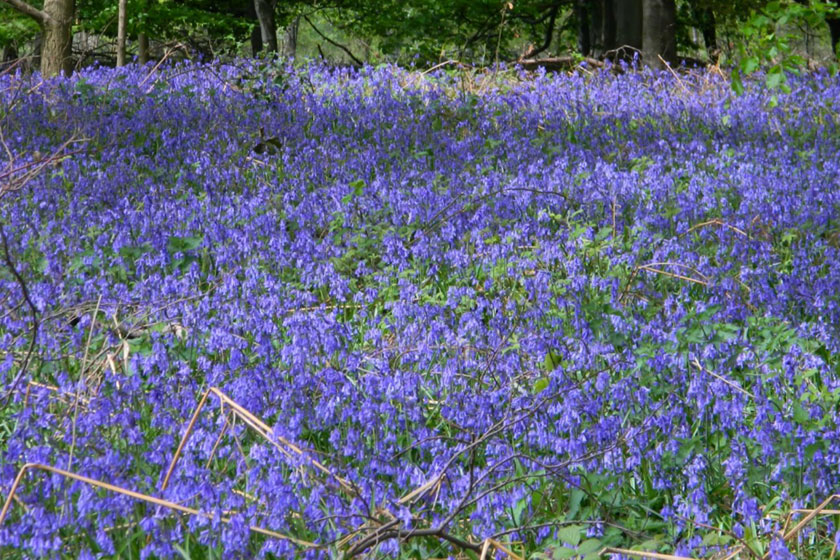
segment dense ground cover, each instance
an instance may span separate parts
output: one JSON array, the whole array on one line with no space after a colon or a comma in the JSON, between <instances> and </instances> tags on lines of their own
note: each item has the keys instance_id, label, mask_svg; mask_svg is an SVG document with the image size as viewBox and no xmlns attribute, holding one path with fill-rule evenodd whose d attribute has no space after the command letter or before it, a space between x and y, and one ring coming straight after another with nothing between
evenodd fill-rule
<instances>
[{"instance_id":1,"label":"dense ground cover","mask_svg":"<svg viewBox=\"0 0 840 560\"><path fill-rule=\"evenodd\" d=\"M211 518L181 513L51 472L25 474L0 531L4 557L210 557L374 555L416 557L479 554L490 536L517 554L561 558L621 545L697 556L745 545L742 556L790 557L778 533L789 510L816 504L840 489L839 375L840 273L840 81L822 75L796 80L776 103L758 86L735 98L722 79L645 74L516 77L465 84L463 77L423 76L390 67L350 72L313 67L294 71L244 62L235 66L180 66L164 70L93 70L44 84L6 75L0 78L3 162L18 170L3 177L7 184L40 169L24 188L1 199L0 218L10 253L0 272L0 369L7 386L27 367L0 419L0 488L5 499L23 463L45 464L204 512ZM792 535L787 547L811 558L828 557L837 527L824 520ZM37 338L26 364L33 322L20 279L37 313Z\"/></svg>"}]
</instances>

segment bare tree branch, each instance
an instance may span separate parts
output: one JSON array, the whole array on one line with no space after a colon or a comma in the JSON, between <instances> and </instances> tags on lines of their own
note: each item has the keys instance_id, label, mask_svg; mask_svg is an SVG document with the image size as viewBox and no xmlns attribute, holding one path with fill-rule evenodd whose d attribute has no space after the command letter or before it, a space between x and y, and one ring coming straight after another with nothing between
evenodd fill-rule
<instances>
[{"instance_id":1,"label":"bare tree branch","mask_svg":"<svg viewBox=\"0 0 840 560\"><path fill-rule=\"evenodd\" d=\"M11 383L7 392L2 399L3 404L7 403L8 398L12 395L26 371L34 351L39 329L38 311L31 299L29 294L28 287L15 266L10 253L8 245L8 241L2 226L0 224L0 239L2 239L3 251L3 258L6 265L11 271L21 289L21 293L29 308L32 318L31 338L27 352L18 373Z\"/></svg>"},{"instance_id":2,"label":"bare tree branch","mask_svg":"<svg viewBox=\"0 0 840 560\"><path fill-rule=\"evenodd\" d=\"M309 24L316 33L326 41L332 45L340 49L346 53L357 65L362 66L365 64L359 59L345 46L333 40L321 32L312 22L305 14L303 17L305 21Z\"/></svg>"}]
</instances>

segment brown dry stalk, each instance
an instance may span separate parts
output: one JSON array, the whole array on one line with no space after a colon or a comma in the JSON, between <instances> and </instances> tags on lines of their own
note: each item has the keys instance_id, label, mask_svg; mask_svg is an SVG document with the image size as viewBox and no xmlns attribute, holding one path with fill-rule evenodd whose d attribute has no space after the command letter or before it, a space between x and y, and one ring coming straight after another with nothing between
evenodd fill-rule
<instances>
[{"instance_id":1,"label":"brown dry stalk","mask_svg":"<svg viewBox=\"0 0 840 560\"><path fill-rule=\"evenodd\" d=\"M205 468L209 468L220 444L224 435L226 434L231 425L226 416L224 418L225 423L222 428L219 432L218 436L211 450L210 454L206 463ZM222 414L225 413L221 410Z\"/></svg>"},{"instance_id":2,"label":"brown dry stalk","mask_svg":"<svg viewBox=\"0 0 840 560\"><path fill-rule=\"evenodd\" d=\"M490 551L491 546L502 552L514 560L524 560L521 556L517 555L504 545L495 539L488 538L484 540L481 552L480 560L486 560Z\"/></svg>"},{"instance_id":3,"label":"brown dry stalk","mask_svg":"<svg viewBox=\"0 0 840 560\"><path fill-rule=\"evenodd\" d=\"M680 263L668 262L656 262L643 265L639 265L636 269L652 272L666 276L705 286L709 286L709 279L704 275L695 269L686 265ZM702 279L695 278L681 274L668 271L660 268L655 268L659 266L674 266L686 269L701 277Z\"/></svg>"},{"instance_id":4,"label":"brown dry stalk","mask_svg":"<svg viewBox=\"0 0 840 560\"><path fill-rule=\"evenodd\" d=\"M635 551L633 550L610 547L606 547L600 551L599 555L612 554L621 554L641 558L645 558L661 560L698 560L693 558L652 552Z\"/></svg>"},{"instance_id":5,"label":"brown dry stalk","mask_svg":"<svg viewBox=\"0 0 840 560\"><path fill-rule=\"evenodd\" d=\"M811 521L819 515L828 515L823 513L834 500L840 499L840 494L835 494L825 499L822 503L812 510L807 510L810 512L788 532L783 537L784 541L788 541L792 539ZM794 512L792 512L788 515L788 519L785 524L786 528ZM769 558L769 556L765 555L765 559Z\"/></svg>"},{"instance_id":6,"label":"brown dry stalk","mask_svg":"<svg viewBox=\"0 0 840 560\"><path fill-rule=\"evenodd\" d=\"M83 358L78 381L82 381L87 365L88 356L92 338L95 329L97 316L99 311L102 298L101 293L98 299L92 316ZM67 466L68 472L72 465L76 441L76 432L78 416L79 402L79 389L76 390L74 401L74 406L72 422L70 451L68 457Z\"/></svg>"},{"instance_id":7,"label":"brown dry stalk","mask_svg":"<svg viewBox=\"0 0 840 560\"><path fill-rule=\"evenodd\" d=\"M156 72L172 54L179 50L184 50L186 53L186 48L181 43L177 43L177 44L167 49L160 61L151 69L144 79L140 82L140 86L144 85ZM146 93L147 94L152 91L150 87ZM152 85L158 81L156 80Z\"/></svg>"},{"instance_id":8,"label":"brown dry stalk","mask_svg":"<svg viewBox=\"0 0 840 560\"><path fill-rule=\"evenodd\" d=\"M257 432L267 441L288 457L301 456L305 454L301 448L281 436L274 435L272 429L261 420L229 397L216 387L211 387L206 390L195 409L184 434L177 448L161 486L161 491L165 490L174 471L175 466L193 430L198 417L208 398L211 394L217 397L222 404L228 406L233 414L240 418L246 424ZM350 482L334 474L319 461L312 459L311 463L315 468L328 476L335 478L346 492L352 495L357 495L357 490Z\"/></svg>"},{"instance_id":9,"label":"brown dry stalk","mask_svg":"<svg viewBox=\"0 0 840 560\"><path fill-rule=\"evenodd\" d=\"M742 544L733 548L727 555L719 560L732 560L738 556L745 548Z\"/></svg>"},{"instance_id":10,"label":"brown dry stalk","mask_svg":"<svg viewBox=\"0 0 840 560\"><path fill-rule=\"evenodd\" d=\"M322 310L326 311L333 310L356 310L364 308L361 304L326 304L322 305L318 305L288 309L284 312L288 315L292 315L298 313L304 313Z\"/></svg>"},{"instance_id":11,"label":"brown dry stalk","mask_svg":"<svg viewBox=\"0 0 840 560\"><path fill-rule=\"evenodd\" d=\"M215 519L214 515L181 505L176 503L87 477L52 466L35 463L27 463L19 471L13 483L8 496L0 513L0 526L3 523L11 507L11 503L24 476L29 470L38 470L51 473L109 491L114 492L142 501L191 515L208 519ZM320 548L318 544L302 540L260 527L254 526L249 526L250 531L274 538L285 540L306 548ZM230 517L222 516L219 521L226 524L230 523Z\"/></svg>"},{"instance_id":12,"label":"brown dry stalk","mask_svg":"<svg viewBox=\"0 0 840 560\"><path fill-rule=\"evenodd\" d=\"M486 560L491 544L491 542L489 538L484 541L481 552L480 560Z\"/></svg>"},{"instance_id":13,"label":"brown dry stalk","mask_svg":"<svg viewBox=\"0 0 840 560\"><path fill-rule=\"evenodd\" d=\"M685 85L683 81L666 60L662 56L658 54L657 57L660 61L663 66L668 70L677 81L680 87L684 92L688 94L690 93L688 89Z\"/></svg>"},{"instance_id":14,"label":"brown dry stalk","mask_svg":"<svg viewBox=\"0 0 840 560\"><path fill-rule=\"evenodd\" d=\"M622 293L619 298L619 303L623 303L624 299L628 293L632 284L638 273L639 268L634 268L632 272Z\"/></svg>"},{"instance_id":15,"label":"brown dry stalk","mask_svg":"<svg viewBox=\"0 0 840 560\"><path fill-rule=\"evenodd\" d=\"M487 539L496 549L501 551L514 560L524 560L523 557L518 555L513 552L507 547L498 541L493 539Z\"/></svg>"},{"instance_id":16,"label":"brown dry stalk","mask_svg":"<svg viewBox=\"0 0 840 560\"><path fill-rule=\"evenodd\" d=\"M414 498L422 494L425 494L427 490L428 490L434 486L439 482L440 478L441 477L435 476L423 484L401 498L398 502L401 505L411 502Z\"/></svg>"},{"instance_id":17,"label":"brown dry stalk","mask_svg":"<svg viewBox=\"0 0 840 560\"><path fill-rule=\"evenodd\" d=\"M745 237L749 238L749 236L746 232L735 226L733 226L725 222L718 218L715 218L710 220L698 223L688 229L685 233L689 233L701 228L714 225L727 228Z\"/></svg>"},{"instance_id":18,"label":"brown dry stalk","mask_svg":"<svg viewBox=\"0 0 840 560\"><path fill-rule=\"evenodd\" d=\"M50 392L49 399L56 401L65 405L72 405L77 399L82 409L86 410L90 402L90 398L71 392L61 394L59 387L53 386L30 380L28 381L23 400L23 407L28 406L28 402L32 394L32 387L42 389ZM73 400L64 400L68 398Z\"/></svg>"},{"instance_id":19,"label":"brown dry stalk","mask_svg":"<svg viewBox=\"0 0 840 560\"><path fill-rule=\"evenodd\" d=\"M692 363L696 368L703 372L707 373L712 376L728 385L734 389L751 398L755 400L756 396L752 393L744 389L734 382L727 379L722 376L711 371L700 364L699 360L695 358Z\"/></svg>"}]
</instances>

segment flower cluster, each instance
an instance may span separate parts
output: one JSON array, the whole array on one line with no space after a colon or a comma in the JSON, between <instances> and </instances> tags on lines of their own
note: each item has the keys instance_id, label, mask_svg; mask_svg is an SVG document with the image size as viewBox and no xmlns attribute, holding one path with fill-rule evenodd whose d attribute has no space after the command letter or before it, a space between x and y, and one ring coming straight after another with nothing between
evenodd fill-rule
<instances>
[{"instance_id":1,"label":"flower cluster","mask_svg":"<svg viewBox=\"0 0 840 560\"><path fill-rule=\"evenodd\" d=\"M0 268L0 376L10 382L18 374L34 331L35 352L1 417L0 488L5 498L24 463L46 465L196 511L193 515L56 473L32 470L23 477L0 530L0 546L26 557L93 557L131 546L143 557L170 558L191 543L237 556L440 555L479 543L519 541L528 551L670 542L686 555L737 542L747 530L774 534L782 524L763 509L768 503L815 503L838 490L840 362L840 81L821 75L791 79L792 91L773 100L758 86L735 98L726 83L708 75L500 75L476 88L442 72L425 76L391 67L353 71L241 61L235 65L178 65L165 69L94 69L39 84L14 74L0 77L0 127L7 150L0 150L0 164L27 169L74 137L73 153L55 160L0 207L11 257L39 314L36 332L9 267ZM701 538L722 522L728 533ZM775 536L772 557L787 557Z\"/></svg>"}]
</instances>

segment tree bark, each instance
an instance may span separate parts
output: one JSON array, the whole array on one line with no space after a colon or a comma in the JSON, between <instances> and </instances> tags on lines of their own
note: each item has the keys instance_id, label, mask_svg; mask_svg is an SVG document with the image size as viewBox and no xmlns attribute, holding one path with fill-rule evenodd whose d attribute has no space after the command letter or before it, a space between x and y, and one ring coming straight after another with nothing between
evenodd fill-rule
<instances>
[{"instance_id":1,"label":"tree bark","mask_svg":"<svg viewBox=\"0 0 840 560\"><path fill-rule=\"evenodd\" d=\"M700 31L703 37L705 47L709 56L713 63L717 62L719 51L717 44L716 27L716 22L714 12L708 7L703 5L703 3L697 0L692 0L690 3L691 12L696 26Z\"/></svg>"},{"instance_id":2,"label":"tree bark","mask_svg":"<svg viewBox=\"0 0 840 560\"><path fill-rule=\"evenodd\" d=\"M140 32L138 35L138 61L141 66L146 64L150 60L149 49L149 42L148 35L144 32Z\"/></svg>"},{"instance_id":3,"label":"tree bark","mask_svg":"<svg viewBox=\"0 0 840 560\"><path fill-rule=\"evenodd\" d=\"M590 44L592 55L597 57L604 56L616 47L615 35L615 15L613 12L613 0L595 0L588 3L589 21L589 27L591 35Z\"/></svg>"},{"instance_id":4,"label":"tree bark","mask_svg":"<svg viewBox=\"0 0 840 560\"><path fill-rule=\"evenodd\" d=\"M41 56L41 72L44 77L52 77L63 71L68 75L72 72L72 26L74 11L74 0L44 0L43 10L40 10L21 0L2 0L20 12L34 19L41 27L43 38Z\"/></svg>"},{"instance_id":5,"label":"tree bark","mask_svg":"<svg viewBox=\"0 0 840 560\"><path fill-rule=\"evenodd\" d=\"M121 67L125 65L126 61L126 6L127 0L119 0L118 5L117 45L117 57L116 66Z\"/></svg>"},{"instance_id":6,"label":"tree bark","mask_svg":"<svg viewBox=\"0 0 840 560\"><path fill-rule=\"evenodd\" d=\"M278 46L275 15L275 10L276 0L254 0L254 5L260 28L262 45L269 51L274 53L278 52Z\"/></svg>"},{"instance_id":7,"label":"tree bark","mask_svg":"<svg viewBox=\"0 0 840 560\"><path fill-rule=\"evenodd\" d=\"M615 20L615 44L613 49L617 49L616 58L621 58L627 60L632 60L636 54L642 52L643 40L643 26L642 17L643 13L642 0L613 0L613 12Z\"/></svg>"},{"instance_id":8,"label":"tree bark","mask_svg":"<svg viewBox=\"0 0 840 560\"><path fill-rule=\"evenodd\" d=\"M252 56L256 57L262 50L263 46L262 41L261 29L258 25L253 28L251 32L250 41L252 52Z\"/></svg>"},{"instance_id":9,"label":"tree bark","mask_svg":"<svg viewBox=\"0 0 840 560\"><path fill-rule=\"evenodd\" d=\"M838 47L840 47L840 18L829 18L826 20L829 27L831 44L832 50L836 57L840 57L840 52L838 52Z\"/></svg>"},{"instance_id":10,"label":"tree bark","mask_svg":"<svg viewBox=\"0 0 840 560\"><path fill-rule=\"evenodd\" d=\"M574 7L574 11L577 22L578 40L578 48L581 54L585 57L591 56L592 48L590 25L590 15L588 6L586 0L576 0Z\"/></svg>"},{"instance_id":11,"label":"tree bark","mask_svg":"<svg viewBox=\"0 0 840 560\"><path fill-rule=\"evenodd\" d=\"M658 68L663 67L660 57L667 63L674 64L676 60L676 9L675 0L643 0L643 60L649 67Z\"/></svg>"},{"instance_id":12,"label":"tree bark","mask_svg":"<svg viewBox=\"0 0 840 560\"><path fill-rule=\"evenodd\" d=\"M67 75L71 74L73 69L72 58L72 26L75 6L73 0L45 0L43 12L47 15L43 24L44 33L44 39L41 62L41 73L46 77L57 75L62 71Z\"/></svg>"},{"instance_id":13,"label":"tree bark","mask_svg":"<svg viewBox=\"0 0 840 560\"><path fill-rule=\"evenodd\" d=\"M296 54L298 33L300 21L300 16L296 16L286 28L284 32L283 49L283 56L289 58L294 58Z\"/></svg>"},{"instance_id":14,"label":"tree bark","mask_svg":"<svg viewBox=\"0 0 840 560\"><path fill-rule=\"evenodd\" d=\"M145 0L142 5L141 11L140 26L138 34L138 61L141 66L146 64L150 60L149 45L149 37L147 33L147 21L150 4L150 0Z\"/></svg>"},{"instance_id":15,"label":"tree bark","mask_svg":"<svg viewBox=\"0 0 840 560\"><path fill-rule=\"evenodd\" d=\"M15 61L19 56L18 50L15 44L8 44L4 46L3 50L2 63L10 63Z\"/></svg>"}]
</instances>

